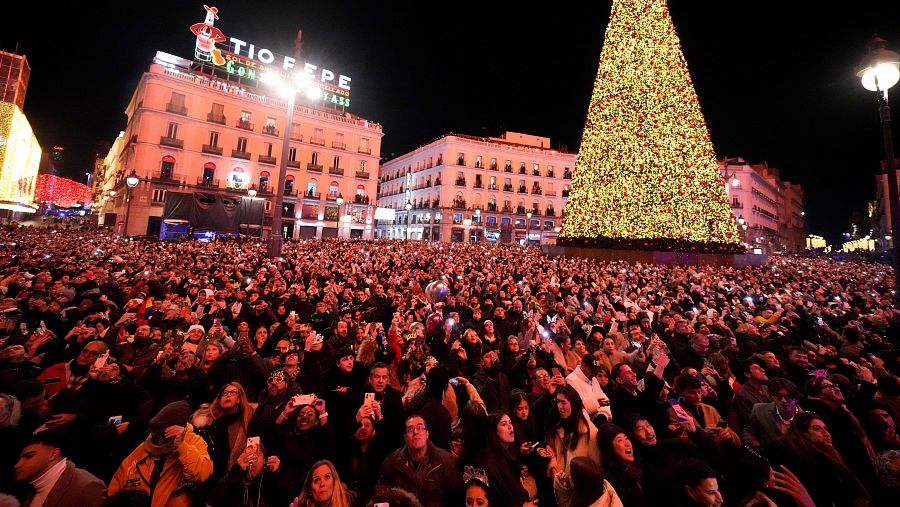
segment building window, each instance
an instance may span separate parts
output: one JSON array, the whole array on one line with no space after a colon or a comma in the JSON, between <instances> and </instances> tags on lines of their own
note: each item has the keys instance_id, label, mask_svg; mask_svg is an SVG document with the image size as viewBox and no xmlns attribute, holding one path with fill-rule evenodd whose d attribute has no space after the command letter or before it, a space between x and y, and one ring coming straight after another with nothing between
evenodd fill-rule
<instances>
[{"instance_id":1,"label":"building window","mask_svg":"<svg viewBox=\"0 0 900 507\"><path fill-rule=\"evenodd\" d=\"M465 154L462 152L458 152L458 165L465 165Z\"/></svg>"},{"instance_id":2,"label":"building window","mask_svg":"<svg viewBox=\"0 0 900 507\"><path fill-rule=\"evenodd\" d=\"M314 131L314 137L312 141L318 143L324 143L324 130L320 128L315 128Z\"/></svg>"},{"instance_id":3,"label":"building window","mask_svg":"<svg viewBox=\"0 0 900 507\"><path fill-rule=\"evenodd\" d=\"M284 191L287 194L291 194L293 191L294 180L294 176L292 175L287 175L285 180L285 184Z\"/></svg>"},{"instance_id":4,"label":"building window","mask_svg":"<svg viewBox=\"0 0 900 507\"><path fill-rule=\"evenodd\" d=\"M152 202L157 203L164 203L165 201L166 190L162 189L154 189L152 195Z\"/></svg>"},{"instance_id":5,"label":"building window","mask_svg":"<svg viewBox=\"0 0 900 507\"><path fill-rule=\"evenodd\" d=\"M332 167L336 168L340 168L340 162L341 160L340 156L334 156L333 159L333 165Z\"/></svg>"},{"instance_id":6,"label":"building window","mask_svg":"<svg viewBox=\"0 0 900 507\"><path fill-rule=\"evenodd\" d=\"M262 171L259 176L259 190L267 190L269 182L270 174L268 171Z\"/></svg>"},{"instance_id":7,"label":"building window","mask_svg":"<svg viewBox=\"0 0 900 507\"><path fill-rule=\"evenodd\" d=\"M160 177L163 179L171 179L174 171L175 160L172 156L167 156L162 159L160 170Z\"/></svg>"},{"instance_id":8,"label":"building window","mask_svg":"<svg viewBox=\"0 0 900 507\"><path fill-rule=\"evenodd\" d=\"M318 153L314 151L311 154L311 158L310 163L313 165L318 165Z\"/></svg>"},{"instance_id":9,"label":"building window","mask_svg":"<svg viewBox=\"0 0 900 507\"><path fill-rule=\"evenodd\" d=\"M337 197L340 193L339 187L337 182L333 181L332 181L329 186L329 196L333 197Z\"/></svg>"},{"instance_id":10,"label":"building window","mask_svg":"<svg viewBox=\"0 0 900 507\"><path fill-rule=\"evenodd\" d=\"M170 111L179 113L183 114L186 113L185 108L185 95L176 92L172 92L169 103Z\"/></svg>"},{"instance_id":11,"label":"building window","mask_svg":"<svg viewBox=\"0 0 900 507\"><path fill-rule=\"evenodd\" d=\"M209 183L213 180L215 173L216 166L213 163L209 162L204 164L203 169L203 178L204 182Z\"/></svg>"},{"instance_id":12,"label":"building window","mask_svg":"<svg viewBox=\"0 0 900 507\"><path fill-rule=\"evenodd\" d=\"M244 177L244 173L243 169L239 167L235 167L232 172L232 179L234 188L239 188L243 185Z\"/></svg>"},{"instance_id":13,"label":"building window","mask_svg":"<svg viewBox=\"0 0 900 507\"><path fill-rule=\"evenodd\" d=\"M491 163L490 168L494 170L498 169L497 168L497 159L495 158L491 158Z\"/></svg>"},{"instance_id":14,"label":"building window","mask_svg":"<svg viewBox=\"0 0 900 507\"><path fill-rule=\"evenodd\" d=\"M533 175L535 176L539 176L540 174L539 164L538 163L534 163L533 166Z\"/></svg>"},{"instance_id":15,"label":"building window","mask_svg":"<svg viewBox=\"0 0 900 507\"><path fill-rule=\"evenodd\" d=\"M298 123L292 123L291 138L293 139L300 140L302 139L301 130L301 125Z\"/></svg>"},{"instance_id":16,"label":"building window","mask_svg":"<svg viewBox=\"0 0 900 507\"><path fill-rule=\"evenodd\" d=\"M359 151L363 153L370 154L369 139L367 138L361 138L360 141L360 147Z\"/></svg>"},{"instance_id":17,"label":"building window","mask_svg":"<svg viewBox=\"0 0 900 507\"><path fill-rule=\"evenodd\" d=\"M336 132L335 134L334 143L334 147L337 148L341 149L345 149L344 138L344 134L340 132Z\"/></svg>"},{"instance_id":18,"label":"building window","mask_svg":"<svg viewBox=\"0 0 900 507\"><path fill-rule=\"evenodd\" d=\"M218 147L219 133L215 131L210 131L209 139L208 143L210 147Z\"/></svg>"},{"instance_id":19,"label":"building window","mask_svg":"<svg viewBox=\"0 0 900 507\"><path fill-rule=\"evenodd\" d=\"M477 156L476 157L476 163L475 167L477 168L481 168L482 166L482 157L483 156L479 155Z\"/></svg>"},{"instance_id":20,"label":"building window","mask_svg":"<svg viewBox=\"0 0 900 507\"><path fill-rule=\"evenodd\" d=\"M366 162L365 160L361 160L359 166L359 171L364 172L366 171Z\"/></svg>"},{"instance_id":21,"label":"building window","mask_svg":"<svg viewBox=\"0 0 900 507\"><path fill-rule=\"evenodd\" d=\"M317 181L315 180L310 180L307 185L307 195L314 196L317 192Z\"/></svg>"},{"instance_id":22,"label":"building window","mask_svg":"<svg viewBox=\"0 0 900 507\"><path fill-rule=\"evenodd\" d=\"M173 122L169 122L167 126L166 137L172 139L177 139L178 124Z\"/></svg>"},{"instance_id":23,"label":"building window","mask_svg":"<svg viewBox=\"0 0 900 507\"><path fill-rule=\"evenodd\" d=\"M251 120L251 112L246 111L242 111L240 117L240 122L243 123L249 123Z\"/></svg>"},{"instance_id":24,"label":"building window","mask_svg":"<svg viewBox=\"0 0 900 507\"><path fill-rule=\"evenodd\" d=\"M243 152L247 152L247 138L243 137L238 137L236 151Z\"/></svg>"},{"instance_id":25,"label":"building window","mask_svg":"<svg viewBox=\"0 0 900 507\"><path fill-rule=\"evenodd\" d=\"M293 147L289 147L289 153L288 160L292 162L296 162L297 158L297 148Z\"/></svg>"},{"instance_id":26,"label":"building window","mask_svg":"<svg viewBox=\"0 0 900 507\"><path fill-rule=\"evenodd\" d=\"M265 149L266 156L271 158L273 155L272 156L273 150L273 144L271 143L265 143L266 148Z\"/></svg>"}]
</instances>

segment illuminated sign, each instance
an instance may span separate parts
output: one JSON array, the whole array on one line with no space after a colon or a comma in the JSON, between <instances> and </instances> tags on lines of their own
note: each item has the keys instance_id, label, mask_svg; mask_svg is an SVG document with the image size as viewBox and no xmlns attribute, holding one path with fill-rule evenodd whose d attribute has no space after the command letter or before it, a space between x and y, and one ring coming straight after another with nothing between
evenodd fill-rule
<instances>
[{"instance_id":1,"label":"illuminated sign","mask_svg":"<svg viewBox=\"0 0 900 507\"><path fill-rule=\"evenodd\" d=\"M15 104L11 103L0 102L0 201L30 205L33 201L35 189L35 182L41 158L41 149L25 116Z\"/></svg>"},{"instance_id":2,"label":"illuminated sign","mask_svg":"<svg viewBox=\"0 0 900 507\"><path fill-rule=\"evenodd\" d=\"M219 27L214 26L215 21L219 19L217 8L204 5L206 16L204 22L191 25L190 29L196 38L194 57L197 61L214 65L230 75L255 81L259 81L266 72L274 72L284 76L298 65L295 58L278 54L268 49L234 37L226 37ZM303 71L322 89L322 101L335 107L350 107L351 78L334 72L328 69L303 61Z\"/></svg>"}]
</instances>

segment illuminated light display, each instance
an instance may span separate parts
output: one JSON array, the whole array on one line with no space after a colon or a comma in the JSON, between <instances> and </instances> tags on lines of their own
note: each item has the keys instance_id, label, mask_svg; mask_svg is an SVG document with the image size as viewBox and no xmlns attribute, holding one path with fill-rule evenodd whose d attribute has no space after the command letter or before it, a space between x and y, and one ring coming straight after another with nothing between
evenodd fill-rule
<instances>
[{"instance_id":1,"label":"illuminated light display","mask_svg":"<svg viewBox=\"0 0 900 507\"><path fill-rule=\"evenodd\" d=\"M39 167L41 155L41 149L27 119L20 109L13 103L0 102L0 203L8 205L29 206L33 201L36 178ZM4 209L12 209L5 205Z\"/></svg>"},{"instance_id":2,"label":"illuminated light display","mask_svg":"<svg viewBox=\"0 0 900 507\"><path fill-rule=\"evenodd\" d=\"M84 205L90 201L91 197L91 189L86 185L69 179L47 174L41 174L37 176L37 182L34 194L34 201L40 203L48 203L63 208L67 208Z\"/></svg>"},{"instance_id":3,"label":"illuminated light display","mask_svg":"<svg viewBox=\"0 0 900 507\"><path fill-rule=\"evenodd\" d=\"M206 16L204 22L191 25L189 30L196 36L195 51L195 60L206 64L210 64L232 76L259 82L266 73L276 73L287 79L287 73L297 65L295 58L278 54L268 49L234 37L228 37L213 23L219 19L218 8L204 5ZM350 106L350 77L335 73L328 69L304 61L302 70L322 90L321 99L323 104L336 108L345 108Z\"/></svg>"},{"instance_id":4,"label":"illuminated light display","mask_svg":"<svg viewBox=\"0 0 900 507\"><path fill-rule=\"evenodd\" d=\"M604 42L560 236L559 244L584 244L615 248L742 252L737 226L729 205L708 132L666 2L658 0L614 0Z\"/></svg>"}]
</instances>

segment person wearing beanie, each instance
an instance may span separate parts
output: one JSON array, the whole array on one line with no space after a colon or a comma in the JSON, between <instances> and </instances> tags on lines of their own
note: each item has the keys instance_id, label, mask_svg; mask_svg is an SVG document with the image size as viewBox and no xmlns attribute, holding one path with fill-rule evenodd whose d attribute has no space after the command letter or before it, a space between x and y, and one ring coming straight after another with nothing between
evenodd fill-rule
<instances>
[{"instance_id":1,"label":"person wearing beanie","mask_svg":"<svg viewBox=\"0 0 900 507\"><path fill-rule=\"evenodd\" d=\"M192 413L191 405L185 401L177 401L164 406L148 423L149 435L122 463L114 474L109 486L108 493L111 497L121 491L142 491L151 495L151 507L164 507L171 493L184 482L203 482L212 474L213 466L205 441L193 431L191 424L187 423Z\"/></svg>"},{"instance_id":2,"label":"person wearing beanie","mask_svg":"<svg viewBox=\"0 0 900 507\"><path fill-rule=\"evenodd\" d=\"M607 423L598 428L597 440L601 453L603 469L606 474L606 478L613 486L624 504L630 506L641 506L648 505L645 498L642 477L642 468L636 462L632 443L623 428L613 423Z\"/></svg>"}]
</instances>

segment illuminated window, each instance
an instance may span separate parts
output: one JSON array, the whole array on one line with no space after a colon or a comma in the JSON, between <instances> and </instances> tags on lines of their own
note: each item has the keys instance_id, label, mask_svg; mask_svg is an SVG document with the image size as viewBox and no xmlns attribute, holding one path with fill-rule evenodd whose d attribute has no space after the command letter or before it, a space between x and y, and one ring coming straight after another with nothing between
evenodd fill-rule
<instances>
[{"instance_id":1,"label":"illuminated window","mask_svg":"<svg viewBox=\"0 0 900 507\"><path fill-rule=\"evenodd\" d=\"M160 177L163 179L171 179L174 171L175 159L170 156L165 156L162 160L160 168Z\"/></svg>"}]
</instances>

